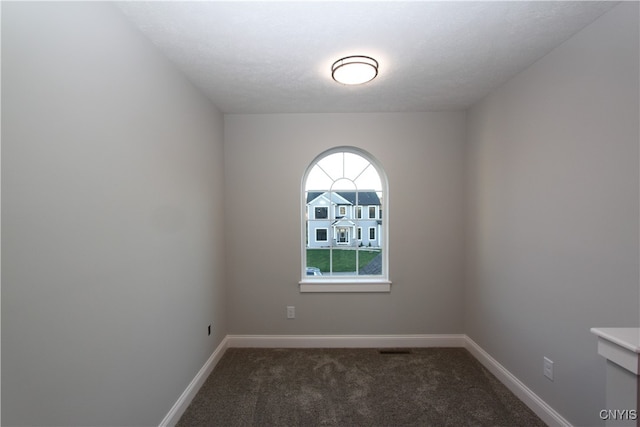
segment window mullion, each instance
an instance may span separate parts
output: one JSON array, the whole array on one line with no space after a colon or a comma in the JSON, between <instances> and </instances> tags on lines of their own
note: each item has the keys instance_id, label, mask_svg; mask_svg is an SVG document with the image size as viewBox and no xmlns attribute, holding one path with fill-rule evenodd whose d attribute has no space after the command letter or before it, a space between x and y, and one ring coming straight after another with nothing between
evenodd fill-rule
<instances>
[{"instance_id":1,"label":"window mullion","mask_svg":"<svg viewBox=\"0 0 640 427\"><path fill-rule=\"evenodd\" d=\"M330 230L329 251L329 275L332 276L333 274L333 254L334 242L336 238L336 232L335 227L333 223L333 218L331 218L331 212L333 212L333 203L332 205L333 197L333 189L331 188L329 191L329 200L330 212L328 217ZM332 188L335 182L333 180Z\"/></svg>"},{"instance_id":2,"label":"window mullion","mask_svg":"<svg viewBox=\"0 0 640 427\"><path fill-rule=\"evenodd\" d=\"M356 267L356 275L359 275L360 273L359 263L360 247L361 242L358 242L357 237L358 228L360 224L360 221L357 217L357 215L353 215L355 216L355 221L356 225L355 229L356 237L355 251ZM358 206L359 200L359 195L358 186L354 179L355 195L355 205Z\"/></svg>"},{"instance_id":3,"label":"window mullion","mask_svg":"<svg viewBox=\"0 0 640 427\"><path fill-rule=\"evenodd\" d=\"M353 179L354 183L371 165L371 163L368 163L366 167L362 169L362 171Z\"/></svg>"}]
</instances>

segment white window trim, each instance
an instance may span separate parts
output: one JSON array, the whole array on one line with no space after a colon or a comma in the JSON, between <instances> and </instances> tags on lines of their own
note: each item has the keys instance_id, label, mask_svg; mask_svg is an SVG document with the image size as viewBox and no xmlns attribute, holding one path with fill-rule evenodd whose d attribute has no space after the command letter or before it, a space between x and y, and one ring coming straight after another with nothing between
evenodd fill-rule
<instances>
[{"instance_id":1,"label":"white window trim","mask_svg":"<svg viewBox=\"0 0 640 427\"><path fill-rule=\"evenodd\" d=\"M391 288L392 282L388 280L364 279L353 280L343 279L319 280L308 279L299 281L300 292L305 293L345 292L349 293L366 292L390 292Z\"/></svg>"},{"instance_id":2,"label":"white window trim","mask_svg":"<svg viewBox=\"0 0 640 427\"><path fill-rule=\"evenodd\" d=\"M381 276L349 276L345 277L333 276L306 276L306 250L305 239L301 239L301 270L302 278L299 282L299 289L301 293L356 293L363 292L370 293L391 291L392 282L389 278L389 220L389 203L388 180L383 169L374 157L366 151L352 147L341 146L333 148L322 153L310 162L301 182L301 225L302 235L305 235L306 222L305 215L306 209L305 190L304 186L306 181L307 175L311 169L321 158L337 152L350 152L361 156L368 160L380 176L382 183L382 194L384 202L382 206L383 213L382 222L382 237L378 231L377 236L383 251L383 270ZM353 212L357 219L363 219L357 217L357 213ZM376 206L378 211L381 206Z\"/></svg>"},{"instance_id":3,"label":"white window trim","mask_svg":"<svg viewBox=\"0 0 640 427\"><path fill-rule=\"evenodd\" d=\"M356 240L358 241L362 241L362 235L363 227L357 227L356 236Z\"/></svg>"}]
</instances>

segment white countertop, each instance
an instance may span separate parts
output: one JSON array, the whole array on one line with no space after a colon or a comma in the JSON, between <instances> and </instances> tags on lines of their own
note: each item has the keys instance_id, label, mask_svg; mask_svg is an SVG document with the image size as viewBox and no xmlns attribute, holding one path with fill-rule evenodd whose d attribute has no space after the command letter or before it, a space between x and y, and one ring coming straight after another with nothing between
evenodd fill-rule
<instances>
[{"instance_id":1,"label":"white countertop","mask_svg":"<svg viewBox=\"0 0 640 427\"><path fill-rule=\"evenodd\" d=\"M598 353L609 360L628 370L636 375L640 375L640 328L592 328L591 332L598 336Z\"/></svg>"},{"instance_id":2,"label":"white countertop","mask_svg":"<svg viewBox=\"0 0 640 427\"><path fill-rule=\"evenodd\" d=\"M640 328L592 328L591 332L602 338L606 339L626 349L636 353L640 353Z\"/></svg>"}]
</instances>

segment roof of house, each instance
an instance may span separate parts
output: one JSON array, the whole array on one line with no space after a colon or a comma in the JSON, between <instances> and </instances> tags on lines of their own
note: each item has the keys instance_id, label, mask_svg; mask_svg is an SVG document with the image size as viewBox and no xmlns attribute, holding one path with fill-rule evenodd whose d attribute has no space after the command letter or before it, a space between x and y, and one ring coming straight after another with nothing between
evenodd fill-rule
<instances>
[{"instance_id":1,"label":"roof of house","mask_svg":"<svg viewBox=\"0 0 640 427\"><path fill-rule=\"evenodd\" d=\"M381 203L377 193L373 190L366 190L362 191L335 191L338 195L353 205L381 205ZM326 191L307 191L307 199L306 203L309 203L322 195L329 193ZM356 201L356 195L357 197L357 204Z\"/></svg>"},{"instance_id":2,"label":"roof of house","mask_svg":"<svg viewBox=\"0 0 640 427\"><path fill-rule=\"evenodd\" d=\"M319 197L323 197L328 200L332 201L332 204L341 205L349 204L351 202L346 199L336 192L330 192L332 193L326 192L316 191L314 192L309 192L307 196L307 203L309 203L319 198Z\"/></svg>"}]
</instances>

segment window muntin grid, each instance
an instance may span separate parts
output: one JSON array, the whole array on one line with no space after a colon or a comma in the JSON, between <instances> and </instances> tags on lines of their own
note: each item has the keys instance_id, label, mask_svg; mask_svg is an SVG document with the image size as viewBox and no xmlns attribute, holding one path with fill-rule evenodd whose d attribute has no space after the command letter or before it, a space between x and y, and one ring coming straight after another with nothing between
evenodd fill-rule
<instances>
[{"instance_id":1,"label":"window muntin grid","mask_svg":"<svg viewBox=\"0 0 640 427\"><path fill-rule=\"evenodd\" d=\"M312 274L312 281L333 280L337 278L348 280L356 280L367 278L388 279L387 267L386 216L382 214L385 209L387 182L384 174L373 158L363 151L350 147L342 147L327 152L317 157L307 170L303 184L304 213L303 262L303 281L310 279L309 271L320 272ZM315 229L328 228L328 241L318 242ZM327 208L329 218L319 218L314 214L318 207Z\"/></svg>"}]
</instances>

